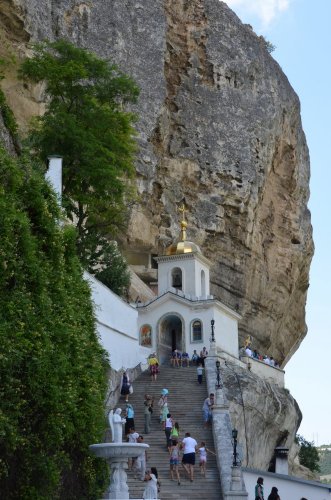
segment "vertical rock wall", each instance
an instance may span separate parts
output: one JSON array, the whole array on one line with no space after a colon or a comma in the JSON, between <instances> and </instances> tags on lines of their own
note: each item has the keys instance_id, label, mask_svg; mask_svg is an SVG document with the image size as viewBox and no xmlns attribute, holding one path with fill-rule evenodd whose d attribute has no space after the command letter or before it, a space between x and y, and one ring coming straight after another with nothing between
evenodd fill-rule
<instances>
[{"instance_id":1,"label":"vertical rock wall","mask_svg":"<svg viewBox=\"0 0 331 500\"><path fill-rule=\"evenodd\" d=\"M184 199L189 209L189 237L195 240L214 264L212 271L212 293L244 316L239 329L242 337L250 333L254 339L253 346L285 363L300 343L306 332L305 307L309 268L313 250L310 217L307 205L309 194L309 157L300 118L300 105L297 97L279 66L268 53L263 39L255 35L250 27L242 24L226 4L217 0L100 0L81 2L73 0L6 0L6 15L0 16L0 21L9 34L20 21L20 40L11 42L22 49L27 39L38 40L64 37L118 63L122 69L133 76L141 87L141 95L137 106L140 153L137 162L137 182L140 199L133 211L124 245L145 251L159 252L178 235L178 218L175 206ZM7 89L13 103L15 95L25 94L26 112L19 111L22 123L39 104L35 89L22 89L9 82Z\"/></svg>"}]
</instances>

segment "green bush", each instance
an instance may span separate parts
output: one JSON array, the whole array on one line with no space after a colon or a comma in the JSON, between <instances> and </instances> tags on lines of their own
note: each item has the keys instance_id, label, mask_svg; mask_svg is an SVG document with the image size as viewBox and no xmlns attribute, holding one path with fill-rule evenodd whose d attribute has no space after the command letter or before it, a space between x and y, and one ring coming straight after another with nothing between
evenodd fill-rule
<instances>
[{"instance_id":1,"label":"green bush","mask_svg":"<svg viewBox=\"0 0 331 500\"><path fill-rule=\"evenodd\" d=\"M36 165L23 156L17 161L9 157L1 148L0 153L0 369L1 376L0 395L0 489L2 498L26 500L53 499L87 499L100 498L105 485L107 470L105 462L89 454L88 444L101 441L105 425L103 405L106 386L107 359L98 341L89 287L83 278L81 266L76 256L76 234L72 227L61 228L58 222L61 216L55 196Z\"/></svg>"},{"instance_id":2,"label":"green bush","mask_svg":"<svg viewBox=\"0 0 331 500\"><path fill-rule=\"evenodd\" d=\"M319 461L319 457L317 449L314 445L314 442L310 442L306 440L302 435L296 435L296 441L300 446L299 454L299 458L300 464L308 468L313 472L320 472Z\"/></svg>"},{"instance_id":3,"label":"green bush","mask_svg":"<svg viewBox=\"0 0 331 500\"><path fill-rule=\"evenodd\" d=\"M103 283L115 293L123 297L125 297L128 293L131 277L127 262L121 253L116 243L117 242L106 242L102 245L103 253L99 260L99 271L94 271L95 277Z\"/></svg>"}]
</instances>

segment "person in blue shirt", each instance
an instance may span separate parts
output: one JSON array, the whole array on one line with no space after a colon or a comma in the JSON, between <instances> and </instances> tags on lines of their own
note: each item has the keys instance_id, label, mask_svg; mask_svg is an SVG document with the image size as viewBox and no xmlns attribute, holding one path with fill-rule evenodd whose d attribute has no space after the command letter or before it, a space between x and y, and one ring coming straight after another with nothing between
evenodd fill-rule
<instances>
[{"instance_id":1,"label":"person in blue shirt","mask_svg":"<svg viewBox=\"0 0 331 500\"><path fill-rule=\"evenodd\" d=\"M135 427L134 420L134 411L133 406L129 403L127 403L126 406L126 416L125 431L125 435L128 435L130 430L130 429Z\"/></svg>"}]
</instances>

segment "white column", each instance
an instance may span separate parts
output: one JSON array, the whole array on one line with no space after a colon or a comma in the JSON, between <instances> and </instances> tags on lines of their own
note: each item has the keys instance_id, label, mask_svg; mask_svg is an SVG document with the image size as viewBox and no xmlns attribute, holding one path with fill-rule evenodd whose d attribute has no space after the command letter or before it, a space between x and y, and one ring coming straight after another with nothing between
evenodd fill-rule
<instances>
[{"instance_id":1,"label":"white column","mask_svg":"<svg viewBox=\"0 0 331 500\"><path fill-rule=\"evenodd\" d=\"M62 192L62 157L54 155L48 157L49 162L48 169L46 173L45 177L51 184L59 199L59 203L61 204Z\"/></svg>"}]
</instances>

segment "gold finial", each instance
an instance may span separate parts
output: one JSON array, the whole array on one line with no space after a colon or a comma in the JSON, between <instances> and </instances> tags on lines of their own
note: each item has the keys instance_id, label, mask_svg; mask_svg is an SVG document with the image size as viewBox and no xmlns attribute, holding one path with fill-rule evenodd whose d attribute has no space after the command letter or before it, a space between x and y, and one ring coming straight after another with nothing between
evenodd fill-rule
<instances>
[{"instance_id":1,"label":"gold finial","mask_svg":"<svg viewBox=\"0 0 331 500\"><path fill-rule=\"evenodd\" d=\"M185 241L186 239L186 233L187 223L185 219L185 214L187 211L187 210L184 203L182 203L182 205L178 207L178 211L182 213L181 228L181 241Z\"/></svg>"}]
</instances>

